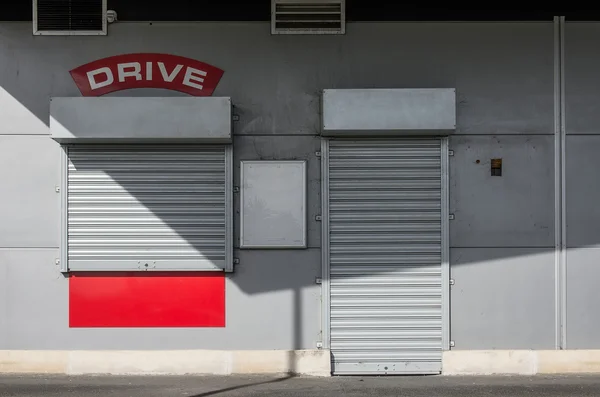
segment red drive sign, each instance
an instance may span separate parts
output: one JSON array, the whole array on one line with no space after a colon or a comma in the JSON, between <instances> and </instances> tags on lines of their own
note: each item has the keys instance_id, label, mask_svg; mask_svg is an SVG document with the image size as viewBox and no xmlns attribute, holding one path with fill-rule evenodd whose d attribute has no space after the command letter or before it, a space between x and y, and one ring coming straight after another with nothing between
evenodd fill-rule
<instances>
[{"instance_id":1,"label":"red drive sign","mask_svg":"<svg viewBox=\"0 0 600 397\"><path fill-rule=\"evenodd\" d=\"M112 92L126 89L145 88L158 88L179 91L195 96L211 96L225 71L211 65L185 57L166 54L152 53L135 53L104 58L80 66L70 71L72 77L83 96L100 96Z\"/></svg>"}]
</instances>

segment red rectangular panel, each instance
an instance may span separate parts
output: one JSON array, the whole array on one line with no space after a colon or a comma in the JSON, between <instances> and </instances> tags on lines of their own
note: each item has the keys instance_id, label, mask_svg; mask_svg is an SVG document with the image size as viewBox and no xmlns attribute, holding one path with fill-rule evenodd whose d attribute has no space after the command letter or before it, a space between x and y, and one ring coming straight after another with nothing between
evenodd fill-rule
<instances>
[{"instance_id":1,"label":"red rectangular panel","mask_svg":"<svg viewBox=\"0 0 600 397\"><path fill-rule=\"evenodd\" d=\"M225 327L225 274L217 272L105 272L97 273L80 272L69 275L69 327Z\"/></svg>"}]
</instances>

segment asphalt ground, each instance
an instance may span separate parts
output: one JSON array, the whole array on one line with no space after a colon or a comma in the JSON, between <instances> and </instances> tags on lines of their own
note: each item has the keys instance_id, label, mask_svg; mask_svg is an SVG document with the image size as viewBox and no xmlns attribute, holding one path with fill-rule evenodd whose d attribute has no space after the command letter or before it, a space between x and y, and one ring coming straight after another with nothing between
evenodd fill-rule
<instances>
[{"instance_id":1,"label":"asphalt ground","mask_svg":"<svg viewBox=\"0 0 600 397\"><path fill-rule=\"evenodd\" d=\"M477 396L534 396L555 397L600 396L600 376L546 376L524 377L506 376L496 377L454 377L432 376L406 377L333 377L325 378L274 376L134 376L60 376L38 375L0 375L0 397L68 396L87 397L107 396L114 397L156 397L255 396L323 397L344 396L390 396L425 397L448 396L464 397Z\"/></svg>"}]
</instances>

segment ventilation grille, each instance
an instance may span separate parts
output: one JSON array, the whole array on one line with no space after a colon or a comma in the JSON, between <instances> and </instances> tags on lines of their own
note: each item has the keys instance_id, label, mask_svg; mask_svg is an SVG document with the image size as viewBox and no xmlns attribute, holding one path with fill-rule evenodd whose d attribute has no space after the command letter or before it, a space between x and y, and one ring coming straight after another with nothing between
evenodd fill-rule
<instances>
[{"instance_id":1,"label":"ventilation grille","mask_svg":"<svg viewBox=\"0 0 600 397\"><path fill-rule=\"evenodd\" d=\"M316 0L308 1L295 0L297 1L272 0L272 34L345 34L345 8L344 1L320 1Z\"/></svg>"},{"instance_id":2,"label":"ventilation grille","mask_svg":"<svg viewBox=\"0 0 600 397\"><path fill-rule=\"evenodd\" d=\"M105 18L106 10L106 0L34 0L33 4L34 10L34 34L106 34L106 22Z\"/></svg>"}]
</instances>

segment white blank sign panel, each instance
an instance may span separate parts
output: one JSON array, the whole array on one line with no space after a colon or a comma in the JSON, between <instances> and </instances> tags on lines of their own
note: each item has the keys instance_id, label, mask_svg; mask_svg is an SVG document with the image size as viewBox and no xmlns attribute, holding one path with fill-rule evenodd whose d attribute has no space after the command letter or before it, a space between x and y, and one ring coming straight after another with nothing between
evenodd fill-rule
<instances>
[{"instance_id":1,"label":"white blank sign panel","mask_svg":"<svg viewBox=\"0 0 600 397\"><path fill-rule=\"evenodd\" d=\"M306 239L306 161L241 161L241 223L240 244L241 248L306 248L307 244Z\"/></svg>"}]
</instances>

